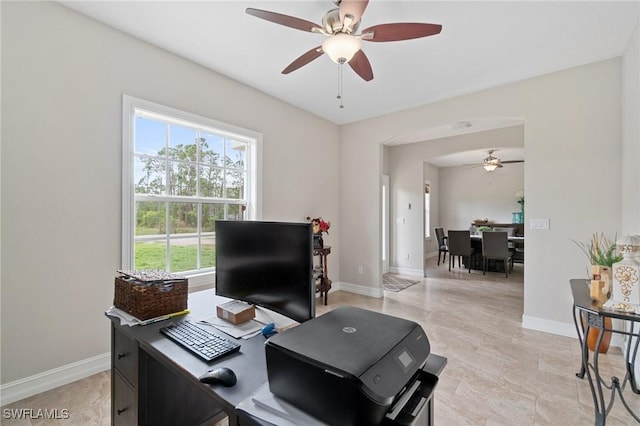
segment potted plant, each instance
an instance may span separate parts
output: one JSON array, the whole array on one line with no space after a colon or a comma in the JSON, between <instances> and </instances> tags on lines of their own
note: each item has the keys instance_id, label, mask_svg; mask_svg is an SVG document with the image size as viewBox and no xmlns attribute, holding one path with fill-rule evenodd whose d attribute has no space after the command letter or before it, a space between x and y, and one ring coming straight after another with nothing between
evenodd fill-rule
<instances>
[{"instance_id":1,"label":"potted plant","mask_svg":"<svg viewBox=\"0 0 640 426\"><path fill-rule=\"evenodd\" d=\"M324 243L322 236L323 232L328 234L329 228L330 230L331 223L322 219L322 217L312 218L308 216L306 219L312 223L313 231L314 244L314 248L323 248Z\"/></svg>"},{"instance_id":2,"label":"potted plant","mask_svg":"<svg viewBox=\"0 0 640 426\"><path fill-rule=\"evenodd\" d=\"M616 253L616 244L610 240L602 233L595 232L589 242L590 243L576 242L574 241L581 249L587 257L590 265L599 265L611 267L614 263L619 262L622 258L622 256Z\"/></svg>"},{"instance_id":3,"label":"potted plant","mask_svg":"<svg viewBox=\"0 0 640 426\"><path fill-rule=\"evenodd\" d=\"M612 265L622 259L622 256L616 253L615 237L612 241L606 237L604 233L599 233L595 232L588 243L574 241L587 257L590 267L589 279L590 287L590 295L592 300L595 305L600 306L611 297ZM595 346L599 335L599 330L595 329L590 329L586 339L590 350L595 350ZM601 346L597 349L601 353L607 353L611 337L611 332L605 332L602 341ZM611 320L608 316L605 320L605 328L612 328Z\"/></svg>"}]
</instances>

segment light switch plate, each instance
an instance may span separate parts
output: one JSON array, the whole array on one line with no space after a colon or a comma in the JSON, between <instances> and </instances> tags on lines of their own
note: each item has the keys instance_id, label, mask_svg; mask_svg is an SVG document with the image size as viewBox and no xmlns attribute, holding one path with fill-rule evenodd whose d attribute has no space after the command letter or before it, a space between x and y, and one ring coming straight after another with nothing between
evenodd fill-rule
<instances>
[{"instance_id":1,"label":"light switch plate","mask_svg":"<svg viewBox=\"0 0 640 426\"><path fill-rule=\"evenodd\" d=\"M531 219L529 228L531 229L542 230L548 230L550 226L549 220L548 218L546 219Z\"/></svg>"}]
</instances>

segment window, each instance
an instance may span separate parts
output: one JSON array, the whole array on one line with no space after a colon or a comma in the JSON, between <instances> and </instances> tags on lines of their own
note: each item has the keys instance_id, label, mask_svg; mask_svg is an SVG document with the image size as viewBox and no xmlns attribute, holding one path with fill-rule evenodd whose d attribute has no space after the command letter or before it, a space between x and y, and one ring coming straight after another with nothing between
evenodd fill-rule
<instances>
[{"instance_id":1,"label":"window","mask_svg":"<svg viewBox=\"0 0 640 426\"><path fill-rule=\"evenodd\" d=\"M430 182L426 181L424 185L424 228L425 238L430 238Z\"/></svg>"},{"instance_id":2,"label":"window","mask_svg":"<svg viewBox=\"0 0 640 426\"><path fill-rule=\"evenodd\" d=\"M219 219L236 220L259 218L258 193L258 156L261 137L257 133L146 101L125 96L123 102L123 251L122 268L127 269L159 269L183 274L189 277L191 284L211 283L215 265L215 221Z\"/></svg>"}]
</instances>

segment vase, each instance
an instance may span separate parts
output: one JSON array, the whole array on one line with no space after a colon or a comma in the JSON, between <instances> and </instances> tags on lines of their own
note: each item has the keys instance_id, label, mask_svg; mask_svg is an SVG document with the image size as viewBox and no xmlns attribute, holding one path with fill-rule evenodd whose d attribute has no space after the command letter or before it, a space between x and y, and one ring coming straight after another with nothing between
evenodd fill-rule
<instances>
[{"instance_id":1,"label":"vase","mask_svg":"<svg viewBox=\"0 0 640 426\"><path fill-rule=\"evenodd\" d=\"M602 306L611 298L612 292L612 270L610 267L603 265L591 265L590 290L590 295L592 302L598 306Z\"/></svg>"},{"instance_id":2,"label":"vase","mask_svg":"<svg viewBox=\"0 0 640 426\"><path fill-rule=\"evenodd\" d=\"M595 351L596 346L599 335L602 330L591 327L587 335L587 344L590 351ZM612 332L606 331L603 336L600 346L598 349L598 353L607 353L610 343ZM612 329L612 321L610 317L604 317L604 327L608 329ZM583 325L586 326L584 318L583 319Z\"/></svg>"},{"instance_id":3,"label":"vase","mask_svg":"<svg viewBox=\"0 0 640 426\"><path fill-rule=\"evenodd\" d=\"M319 249L323 248L324 244L322 236L322 233L318 233L313 235L313 244L314 248Z\"/></svg>"},{"instance_id":4,"label":"vase","mask_svg":"<svg viewBox=\"0 0 640 426\"><path fill-rule=\"evenodd\" d=\"M516 224L520 224L524 223L523 220L523 213L521 212L512 212L512 223Z\"/></svg>"},{"instance_id":5,"label":"vase","mask_svg":"<svg viewBox=\"0 0 640 426\"><path fill-rule=\"evenodd\" d=\"M512 223L517 224L519 223L519 220L520 212L512 212Z\"/></svg>"},{"instance_id":6,"label":"vase","mask_svg":"<svg viewBox=\"0 0 640 426\"><path fill-rule=\"evenodd\" d=\"M626 236L617 241L618 250L623 256L622 261L612 264L613 278L612 300L610 304L613 309L625 312L637 312L637 308L640 303L640 290L639 286L640 272L640 260L637 256L640 251L640 236Z\"/></svg>"},{"instance_id":7,"label":"vase","mask_svg":"<svg viewBox=\"0 0 640 426\"><path fill-rule=\"evenodd\" d=\"M599 307L603 306L611 298L612 269L604 265L591 265L590 288L590 296L593 304ZM595 351L598 338L602 330L595 328L590 328L586 339L589 350ZM605 331L602 337L601 343L598 349L598 353L607 353L609 348L612 334L610 331ZM604 327L608 329L612 329L612 322L610 317L604 317Z\"/></svg>"},{"instance_id":8,"label":"vase","mask_svg":"<svg viewBox=\"0 0 640 426\"><path fill-rule=\"evenodd\" d=\"M521 208L521 213L519 218L519 222L517 223L524 224L524 200L520 202Z\"/></svg>"}]
</instances>

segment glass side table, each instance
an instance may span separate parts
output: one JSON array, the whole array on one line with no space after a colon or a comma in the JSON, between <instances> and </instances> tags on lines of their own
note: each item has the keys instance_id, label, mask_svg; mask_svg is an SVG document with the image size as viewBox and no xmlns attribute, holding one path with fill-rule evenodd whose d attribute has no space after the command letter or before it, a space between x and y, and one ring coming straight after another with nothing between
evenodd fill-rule
<instances>
[{"instance_id":1,"label":"glass side table","mask_svg":"<svg viewBox=\"0 0 640 426\"><path fill-rule=\"evenodd\" d=\"M619 312L609 308L604 308L592 302L589 292L589 281L585 279L571 279L570 283L573 299L573 318L582 350L582 359L580 371L575 375L581 379L587 376L595 407L595 426L603 426L606 422L606 418L614 403L617 394L621 402L636 422L640 423L639 414L634 412L629 405L625 395L625 391L628 385L634 394L640 394L635 377L635 364L638 353L640 338L640 314ZM586 337L592 327L600 331L595 347L599 348L605 331L625 335L627 340L627 344L624 350L625 360L625 371L622 379L616 376L611 377L610 382L605 380L600 374L598 360L599 351L594 351L591 360ZM606 327L604 319L608 318L627 321L628 330L621 330ZM604 399L606 391L608 398Z\"/></svg>"}]
</instances>

